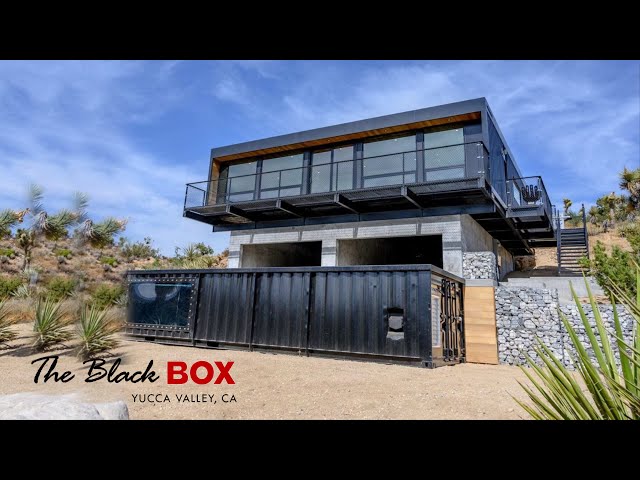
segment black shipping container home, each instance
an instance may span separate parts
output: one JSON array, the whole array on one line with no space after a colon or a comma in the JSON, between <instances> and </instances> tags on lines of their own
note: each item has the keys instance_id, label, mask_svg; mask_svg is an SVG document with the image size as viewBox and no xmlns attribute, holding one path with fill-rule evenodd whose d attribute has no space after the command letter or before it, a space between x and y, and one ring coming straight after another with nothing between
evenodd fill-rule
<instances>
[{"instance_id":1,"label":"black shipping container home","mask_svg":"<svg viewBox=\"0 0 640 480\"><path fill-rule=\"evenodd\" d=\"M128 333L149 340L213 347L286 350L306 355L335 355L434 365L465 360L483 363L498 363L494 286L515 268L517 257L532 255L536 247L562 246L558 217L541 177L523 175L485 97L212 148L205 180L186 185L183 216L210 225L213 231L230 231L228 266L226 270L130 272L130 305ZM467 316L463 316L463 284L467 291Z\"/></svg>"},{"instance_id":2,"label":"black shipping container home","mask_svg":"<svg viewBox=\"0 0 640 480\"><path fill-rule=\"evenodd\" d=\"M392 265L357 267L309 267L197 270L129 271L129 308L126 332L141 340L206 347L287 351L303 355L323 355L415 364L431 367L464 361L465 355L463 305L464 280L431 265Z\"/></svg>"}]
</instances>

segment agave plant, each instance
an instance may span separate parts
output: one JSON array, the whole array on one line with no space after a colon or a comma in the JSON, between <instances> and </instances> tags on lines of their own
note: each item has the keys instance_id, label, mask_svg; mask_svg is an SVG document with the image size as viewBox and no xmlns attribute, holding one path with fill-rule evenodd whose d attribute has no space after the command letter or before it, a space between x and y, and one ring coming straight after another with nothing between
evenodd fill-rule
<instances>
[{"instance_id":1,"label":"agave plant","mask_svg":"<svg viewBox=\"0 0 640 480\"><path fill-rule=\"evenodd\" d=\"M102 310L98 308L85 306L80 313L80 321L78 325L78 334L81 340L81 344L78 351L78 356L84 360L92 358L97 354L111 349L118 345L115 335L119 328L117 324L111 320L110 312L108 309Z\"/></svg>"},{"instance_id":2,"label":"agave plant","mask_svg":"<svg viewBox=\"0 0 640 480\"><path fill-rule=\"evenodd\" d=\"M36 350L41 351L48 349L52 346L70 339L73 333L67 329L67 325L64 319L64 313L61 308L61 302L56 302L51 299L37 300L34 325L34 330L36 337L33 345Z\"/></svg>"},{"instance_id":3,"label":"agave plant","mask_svg":"<svg viewBox=\"0 0 640 480\"><path fill-rule=\"evenodd\" d=\"M607 419L611 420L640 419L640 329L638 325L640 318L640 294L633 300L618 286L614 284L612 290L613 317L615 329L614 341L612 342L592 293L585 278L590 303L594 313L595 331L591 325L571 284L571 291L587 335L588 341L582 342L564 314L560 312L563 324L576 351L576 355L570 357L578 372L572 373L540 340L534 349L544 365L539 365L527 354L526 361L532 370L521 367L533 385L533 389L520 383L533 405L516 400L533 419ZM626 305L635 321L633 338L630 343L625 342L615 300L617 299ZM640 269L636 270L636 281L640 288ZM593 351L595 359L590 358L587 347ZM614 352L614 343L619 354L619 361Z\"/></svg>"},{"instance_id":4,"label":"agave plant","mask_svg":"<svg viewBox=\"0 0 640 480\"><path fill-rule=\"evenodd\" d=\"M8 308L6 306L6 302L0 300L0 344L6 343L13 340L17 337L17 333L12 328L14 321L10 320Z\"/></svg>"}]
</instances>

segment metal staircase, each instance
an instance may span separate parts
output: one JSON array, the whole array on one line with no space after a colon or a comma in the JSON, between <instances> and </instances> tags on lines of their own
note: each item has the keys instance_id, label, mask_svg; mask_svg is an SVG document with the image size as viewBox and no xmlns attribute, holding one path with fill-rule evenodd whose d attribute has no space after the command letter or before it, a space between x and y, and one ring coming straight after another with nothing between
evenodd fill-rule
<instances>
[{"instance_id":1,"label":"metal staircase","mask_svg":"<svg viewBox=\"0 0 640 480\"><path fill-rule=\"evenodd\" d=\"M581 275L582 269L578 262L580 258L585 257L589 258L588 236L586 226L586 215L583 203L582 208L582 214L583 226L576 228L560 228L560 218L557 219L558 225L557 231L559 232L557 244L558 272L559 275Z\"/></svg>"}]
</instances>

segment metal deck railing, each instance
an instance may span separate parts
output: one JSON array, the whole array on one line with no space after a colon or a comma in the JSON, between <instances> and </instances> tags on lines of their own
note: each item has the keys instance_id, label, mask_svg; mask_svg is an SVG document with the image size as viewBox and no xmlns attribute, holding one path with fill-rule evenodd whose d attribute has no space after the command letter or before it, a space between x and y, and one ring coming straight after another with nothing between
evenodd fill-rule
<instances>
[{"instance_id":1,"label":"metal deck railing","mask_svg":"<svg viewBox=\"0 0 640 480\"><path fill-rule=\"evenodd\" d=\"M557 213L551 203L543 181L540 176L531 176L529 177L513 178L507 181L507 207L513 212L528 210L537 207L542 207L544 212L551 221Z\"/></svg>"},{"instance_id":2,"label":"metal deck railing","mask_svg":"<svg viewBox=\"0 0 640 480\"><path fill-rule=\"evenodd\" d=\"M268 199L276 199L297 196L358 190L373 187L410 185L420 183L462 179L466 177L471 163L474 176L484 175L487 169L488 151L482 142L470 142L446 146L362 158L351 160L272 171L263 171L259 173L222 178L215 180L190 183L186 186L184 208L188 209L213 205L221 205Z\"/></svg>"}]
</instances>

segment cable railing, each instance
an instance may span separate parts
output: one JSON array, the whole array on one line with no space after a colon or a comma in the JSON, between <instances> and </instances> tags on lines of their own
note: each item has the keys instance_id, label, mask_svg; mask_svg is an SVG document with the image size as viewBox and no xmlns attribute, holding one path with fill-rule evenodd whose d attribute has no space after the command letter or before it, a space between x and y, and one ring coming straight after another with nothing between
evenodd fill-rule
<instances>
[{"instance_id":1,"label":"cable railing","mask_svg":"<svg viewBox=\"0 0 640 480\"><path fill-rule=\"evenodd\" d=\"M554 218L554 208L551 203L542 179L539 175L529 177L513 178L507 181L507 205L511 210L526 209L535 206L542 206L549 219Z\"/></svg>"},{"instance_id":2,"label":"cable railing","mask_svg":"<svg viewBox=\"0 0 640 480\"><path fill-rule=\"evenodd\" d=\"M482 142L472 142L445 146L409 151L336 162L316 164L273 171L263 171L258 173L221 178L214 180L191 183L187 184L185 196L185 209L190 208L250 201L314 194L330 193L374 187L397 186L426 182L464 179L470 170L473 177L478 177L487 171L488 151Z\"/></svg>"}]
</instances>

